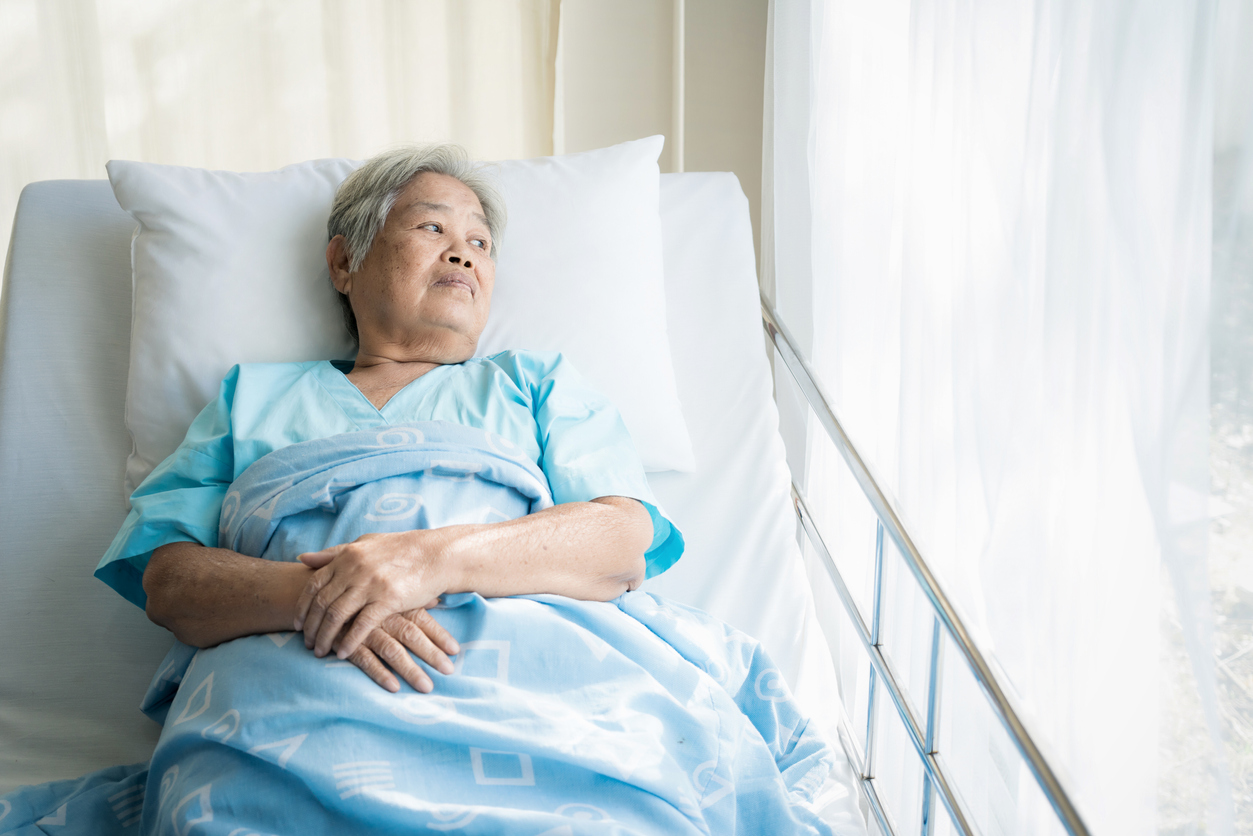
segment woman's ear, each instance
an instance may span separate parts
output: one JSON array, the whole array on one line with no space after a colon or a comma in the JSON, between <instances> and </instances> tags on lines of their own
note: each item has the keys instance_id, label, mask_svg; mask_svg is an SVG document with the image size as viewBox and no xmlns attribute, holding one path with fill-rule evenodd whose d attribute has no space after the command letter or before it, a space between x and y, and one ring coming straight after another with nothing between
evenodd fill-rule
<instances>
[{"instance_id":1,"label":"woman's ear","mask_svg":"<svg viewBox=\"0 0 1253 836\"><path fill-rule=\"evenodd\" d=\"M351 274L349 270L349 264L350 260L345 237L341 235L336 235L329 242L326 251L326 259L331 280L336 290L345 295L349 294L351 286Z\"/></svg>"}]
</instances>

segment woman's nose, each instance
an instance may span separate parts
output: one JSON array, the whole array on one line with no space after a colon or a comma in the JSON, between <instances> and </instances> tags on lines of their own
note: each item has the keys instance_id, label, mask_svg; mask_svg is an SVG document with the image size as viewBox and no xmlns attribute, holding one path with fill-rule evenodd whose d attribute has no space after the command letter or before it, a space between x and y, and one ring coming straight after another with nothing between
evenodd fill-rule
<instances>
[{"instance_id":1,"label":"woman's nose","mask_svg":"<svg viewBox=\"0 0 1253 836\"><path fill-rule=\"evenodd\" d=\"M468 269L472 269L473 265L468 253L463 255L463 247L453 243L446 252L447 259L450 263L463 266ZM464 247L468 250L468 244Z\"/></svg>"},{"instance_id":2,"label":"woman's nose","mask_svg":"<svg viewBox=\"0 0 1253 836\"><path fill-rule=\"evenodd\" d=\"M461 256L451 255L448 260L454 264L463 264L464 267L468 268L472 268L472 262L468 259L463 259Z\"/></svg>"}]
</instances>

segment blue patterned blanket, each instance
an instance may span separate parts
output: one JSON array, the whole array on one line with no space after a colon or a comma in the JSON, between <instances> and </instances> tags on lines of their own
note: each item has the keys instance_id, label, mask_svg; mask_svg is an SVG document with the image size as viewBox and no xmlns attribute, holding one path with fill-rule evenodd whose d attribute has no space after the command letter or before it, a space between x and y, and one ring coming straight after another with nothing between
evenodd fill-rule
<instances>
[{"instance_id":1,"label":"blue patterned blanket","mask_svg":"<svg viewBox=\"0 0 1253 836\"><path fill-rule=\"evenodd\" d=\"M832 753L799 713L780 675L755 640L699 612L638 591L603 604L544 594L487 600L475 594L448 595L432 614L462 646L450 677L426 668L436 685L432 694L386 692L349 662L316 658L293 632L253 636L200 650L177 644L155 675L143 707L165 725L151 763L105 770L83 779L27 788L0 799L0 833L287 834L353 833L688 834L830 833L809 805L833 763ZM505 440L480 430L437 422L343 435L294 445L258 460L231 486L222 513L220 545L269 559L283 560L367 533L514 518L552 504L543 473Z\"/></svg>"}]
</instances>

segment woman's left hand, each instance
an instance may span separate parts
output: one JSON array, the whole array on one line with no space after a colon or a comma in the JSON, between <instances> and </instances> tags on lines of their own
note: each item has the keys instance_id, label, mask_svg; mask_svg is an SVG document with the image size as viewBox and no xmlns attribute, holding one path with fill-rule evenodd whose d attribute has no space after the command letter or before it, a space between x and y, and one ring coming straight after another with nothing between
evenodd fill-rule
<instances>
[{"instance_id":1,"label":"woman's left hand","mask_svg":"<svg viewBox=\"0 0 1253 836\"><path fill-rule=\"evenodd\" d=\"M457 654L460 649L456 641L427 611L438 602L433 600L426 607L388 616L379 627L375 628L348 659L384 689L394 693L400 690L397 674L419 693L429 693L434 687L432 679L410 656L410 651L442 674L451 675L455 668L448 657ZM338 652L339 642L332 646Z\"/></svg>"},{"instance_id":2,"label":"woman's left hand","mask_svg":"<svg viewBox=\"0 0 1253 836\"><path fill-rule=\"evenodd\" d=\"M444 593L450 585L443 556L447 529L363 535L354 542L300 555L299 559L315 571L298 600L295 629L304 631L306 644L318 657L327 655L346 624L352 624L337 645L337 656L344 660L356 652L361 644L388 616L421 607Z\"/></svg>"}]
</instances>

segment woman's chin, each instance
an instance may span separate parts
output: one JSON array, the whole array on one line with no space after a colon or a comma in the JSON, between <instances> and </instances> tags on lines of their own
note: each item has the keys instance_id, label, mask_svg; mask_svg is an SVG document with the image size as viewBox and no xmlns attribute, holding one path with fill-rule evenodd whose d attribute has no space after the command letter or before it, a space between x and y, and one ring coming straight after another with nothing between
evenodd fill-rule
<instances>
[{"instance_id":1,"label":"woman's chin","mask_svg":"<svg viewBox=\"0 0 1253 836\"><path fill-rule=\"evenodd\" d=\"M361 327L360 319L361 349L365 353L408 362L424 362L442 365L462 363L474 356L483 325L467 316L450 316L432 321L428 319L417 325L396 323L382 328Z\"/></svg>"},{"instance_id":2,"label":"woman's chin","mask_svg":"<svg viewBox=\"0 0 1253 836\"><path fill-rule=\"evenodd\" d=\"M471 332L467 329L440 328L412 346L415 359L442 365L459 364L472 358L477 348L479 334L477 330Z\"/></svg>"}]
</instances>

